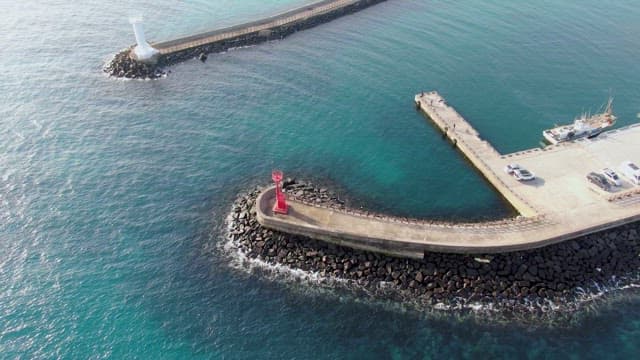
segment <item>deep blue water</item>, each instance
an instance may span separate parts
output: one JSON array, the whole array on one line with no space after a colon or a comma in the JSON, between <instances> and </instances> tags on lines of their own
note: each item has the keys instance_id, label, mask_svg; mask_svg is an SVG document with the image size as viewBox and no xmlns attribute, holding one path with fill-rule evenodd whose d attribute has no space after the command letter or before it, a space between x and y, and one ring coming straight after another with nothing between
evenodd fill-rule
<instances>
[{"instance_id":1,"label":"deep blue water","mask_svg":"<svg viewBox=\"0 0 640 360\"><path fill-rule=\"evenodd\" d=\"M412 95L422 90L437 89L503 153L538 145L541 129L570 120L584 110L595 110L613 93L620 126L637 121L640 105L640 9L635 1L463 1L393 0L280 41L211 56L205 64L193 61L174 66L169 77L156 81L123 81L106 78L100 69L112 54L134 41L127 17L143 13L149 39L160 40L270 15L306 3L294 0L262 1L29 1L3 2L0 119L0 358L440 358L444 357L629 358L640 352L640 300L634 291L619 292L620 300L596 308L580 325L566 329L529 329L518 324L484 325L443 315L436 317L374 303L339 292L325 294L309 284L292 284L234 268L222 248L224 219L235 196L257 184L267 184L271 168L281 168L288 174L334 182L352 199L371 208L400 215L476 219L510 214L500 198L413 108Z\"/></svg>"}]
</instances>

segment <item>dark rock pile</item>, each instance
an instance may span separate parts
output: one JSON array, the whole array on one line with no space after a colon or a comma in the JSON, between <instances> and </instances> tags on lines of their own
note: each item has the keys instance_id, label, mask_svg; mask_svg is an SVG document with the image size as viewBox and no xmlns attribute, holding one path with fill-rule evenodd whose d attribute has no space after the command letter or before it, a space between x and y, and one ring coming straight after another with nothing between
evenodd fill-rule
<instances>
[{"instance_id":1,"label":"dark rock pile","mask_svg":"<svg viewBox=\"0 0 640 360\"><path fill-rule=\"evenodd\" d=\"M133 79L156 79L165 75L165 72L159 64L145 64L132 59L130 56L131 48L129 48L117 53L114 57L103 69L106 73L113 77Z\"/></svg>"},{"instance_id":2,"label":"dark rock pile","mask_svg":"<svg viewBox=\"0 0 640 360\"><path fill-rule=\"evenodd\" d=\"M611 284L614 278L619 286L633 281L640 266L640 222L534 250L479 256L454 254L428 253L423 260L404 259L341 247L307 238L273 231L262 227L257 221L253 207L260 190L256 190L236 200L229 216L229 240L249 257L262 259L268 263L285 265L291 268L315 272L324 278L342 279L374 293L381 293L403 301L417 302L429 306L437 304L452 309L468 309L472 306L482 305L511 313L539 314L551 312L571 312L580 308L580 299L599 292L600 286ZM316 187L311 184L289 180L285 184L285 190L292 197L319 204L344 207L344 202L326 189Z\"/></svg>"}]
</instances>

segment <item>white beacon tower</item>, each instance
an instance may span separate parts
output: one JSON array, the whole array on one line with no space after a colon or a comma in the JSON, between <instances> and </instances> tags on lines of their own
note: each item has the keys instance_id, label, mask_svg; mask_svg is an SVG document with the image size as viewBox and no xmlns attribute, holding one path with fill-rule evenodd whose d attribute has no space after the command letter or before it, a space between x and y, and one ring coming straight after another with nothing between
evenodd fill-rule
<instances>
[{"instance_id":1,"label":"white beacon tower","mask_svg":"<svg viewBox=\"0 0 640 360\"><path fill-rule=\"evenodd\" d=\"M141 62L155 62L157 53L159 53L157 49L153 48L146 40L145 35L142 24L142 17L134 17L129 19L132 25L137 44L133 50L133 54L135 57L135 59Z\"/></svg>"}]
</instances>

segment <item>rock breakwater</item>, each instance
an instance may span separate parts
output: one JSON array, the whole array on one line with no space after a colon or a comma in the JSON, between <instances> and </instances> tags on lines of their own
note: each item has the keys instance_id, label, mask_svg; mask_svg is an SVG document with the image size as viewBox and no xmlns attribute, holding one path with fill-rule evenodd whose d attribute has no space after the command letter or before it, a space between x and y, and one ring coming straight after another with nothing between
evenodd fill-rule
<instances>
[{"instance_id":1,"label":"rock breakwater","mask_svg":"<svg viewBox=\"0 0 640 360\"><path fill-rule=\"evenodd\" d=\"M131 58L130 55L132 48L128 48L116 54L112 60L106 64L103 71L113 77L131 79L156 79L166 75L165 71L162 64L148 64L137 61Z\"/></svg>"},{"instance_id":2,"label":"rock breakwater","mask_svg":"<svg viewBox=\"0 0 640 360\"><path fill-rule=\"evenodd\" d=\"M343 280L370 293L423 306L465 311L483 308L509 315L550 316L575 312L589 299L601 294L604 287L610 286L621 287L634 284L640 264L640 224L636 223L539 249L481 256L438 253L427 253L422 260L395 258L376 253L350 249L303 237L278 232L262 227L255 218L255 200L260 191L258 189L236 199L228 219L228 240L249 258L259 259L267 263L284 265L291 269L313 272L322 278ZM310 183L288 180L284 185L287 196L344 210L346 203L327 189L317 187Z\"/></svg>"},{"instance_id":3,"label":"rock breakwater","mask_svg":"<svg viewBox=\"0 0 640 360\"><path fill-rule=\"evenodd\" d=\"M153 47L160 51L157 62L153 64L145 64L137 61L129 56L131 48L125 49L119 53L104 67L104 71L112 77L136 79L153 79L161 77L167 73L164 69L168 66L188 60L195 59L205 62L208 54L219 53L235 48L255 45L263 42L282 39L296 32L308 29L358 11L386 0L363 0L355 1L333 0L325 0L276 16L224 29L208 32L174 40L152 44Z\"/></svg>"}]
</instances>

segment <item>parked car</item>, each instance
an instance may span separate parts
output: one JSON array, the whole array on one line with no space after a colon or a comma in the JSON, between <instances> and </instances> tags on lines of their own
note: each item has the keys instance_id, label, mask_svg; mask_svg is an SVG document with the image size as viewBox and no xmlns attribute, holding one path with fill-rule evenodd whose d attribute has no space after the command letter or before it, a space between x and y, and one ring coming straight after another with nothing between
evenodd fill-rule
<instances>
[{"instance_id":1,"label":"parked car","mask_svg":"<svg viewBox=\"0 0 640 360\"><path fill-rule=\"evenodd\" d=\"M514 171L521 168L519 164L513 163L512 164L508 164L504 169L505 172L510 175L513 175Z\"/></svg>"},{"instance_id":2,"label":"parked car","mask_svg":"<svg viewBox=\"0 0 640 360\"><path fill-rule=\"evenodd\" d=\"M610 183L616 186L621 186L621 180L618 174L613 170L609 168L603 168L601 172Z\"/></svg>"},{"instance_id":3,"label":"parked car","mask_svg":"<svg viewBox=\"0 0 640 360\"><path fill-rule=\"evenodd\" d=\"M535 179L535 175L531 172L524 168L520 167L519 168L513 170L513 176L519 181L530 181Z\"/></svg>"},{"instance_id":4,"label":"parked car","mask_svg":"<svg viewBox=\"0 0 640 360\"><path fill-rule=\"evenodd\" d=\"M636 165L630 161L625 161L621 164L620 168L621 172L627 177L631 180L631 182L637 185L640 185L640 168Z\"/></svg>"},{"instance_id":5,"label":"parked car","mask_svg":"<svg viewBox=\"0 0 640 360\"><path fill-rule=\"evenodd\" d=\"M606 191L610 191L611 187L610 183L608 182L606 177L603 175L598 173L592 172L591 172L586 176L588 181L598 187Z\"/></svg>"}]
</instances>

